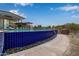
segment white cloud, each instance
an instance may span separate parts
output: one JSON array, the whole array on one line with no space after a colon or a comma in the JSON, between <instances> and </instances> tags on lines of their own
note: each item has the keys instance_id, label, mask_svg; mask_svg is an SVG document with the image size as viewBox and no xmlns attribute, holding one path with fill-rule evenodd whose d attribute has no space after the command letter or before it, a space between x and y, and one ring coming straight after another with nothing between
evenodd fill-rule
<instances>
[{"instance_id":1,"label":"white cloud","mask_svg":"<svg viewBox=\"0 0 79 59\"><path fill-rule=\"evenodd\" d=\"M15 8L17 5L26 6L31 6L31 7L35 4L31 3L16 3L14 4Z\"/></svg>"},{"instance_id":2,"label":"white cloud","mask_svg":"<svg viewBox=\"0 0 79 59\"><path fill-rule=\"evenodd\" d=\"M15 14L19 15L19 10L11 10L9 11Z\"/></svg>"},{"instance_id":3,"label":"white cloud","mask_svg":"<svg viewBox=\"0 0 79 59\"><path fill-rule=\"evenodd\" d=\"M19 10L12 10L8 11L13 13L21 16L27 18L27 16L26 16L22 13L19 12Z\"/></svg>"},{"instance_id":4,"label":"white cloud","mask_svg":"<svg viewBox=\"0 0 79 59\"><path fill-rule=\"evenodd\" d=\"M73 15L70 17L74 18L78 18L79 20L79 15Z\"/></svg>"},{"instance_id":5,"label":"white cloud","mask_svg":"<svg viewBox=\"0 0 79 59\"><path fill-rule=\"evenodd\" d=\"M73 10L78 11L79 10L79 6L75 5L67 5L65 6L57 8L60 10L67 11L75 11Z\"/></svg>"}]
</instances>

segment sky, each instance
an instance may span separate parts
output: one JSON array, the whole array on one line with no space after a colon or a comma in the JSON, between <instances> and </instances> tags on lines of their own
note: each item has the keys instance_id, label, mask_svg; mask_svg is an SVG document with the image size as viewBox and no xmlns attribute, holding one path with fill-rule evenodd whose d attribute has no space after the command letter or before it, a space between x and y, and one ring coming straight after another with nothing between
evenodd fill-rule
<instances>
[{"instance_id":1,"label":"sky","mask_svg":"<svg viewBox=\"0 0 79 59\"><path fill-rule=\"evenodd\" d=\"M16 14L22 16L26 18L26 19L22 21L27 22L32 22L34 26L35 25L41 25L45 26L50 25L60 25L68 23L79 23L79 3L0 3L0 10L8 11Z\"/></svg>"}]
</instances>

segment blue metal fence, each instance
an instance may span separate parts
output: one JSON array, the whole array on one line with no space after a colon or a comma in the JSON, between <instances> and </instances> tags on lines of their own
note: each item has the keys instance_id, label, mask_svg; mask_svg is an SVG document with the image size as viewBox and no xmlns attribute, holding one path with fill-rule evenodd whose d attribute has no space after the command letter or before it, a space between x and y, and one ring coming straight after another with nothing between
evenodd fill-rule
<instances>
[{"instance_id":1,"label":"blue metal fence","mask_svg":"<svg viewBox=\"0 0 79 59\"><path fill-rule=\"evenodd\" d=\"M21 47L29 45L36 42L44 40L48 38L57 34L57 31L55 30L51 31L38 31L24 32L5 32L4 35L4 51L7 49L12 48Z\"/></svg>"}]
</instances>

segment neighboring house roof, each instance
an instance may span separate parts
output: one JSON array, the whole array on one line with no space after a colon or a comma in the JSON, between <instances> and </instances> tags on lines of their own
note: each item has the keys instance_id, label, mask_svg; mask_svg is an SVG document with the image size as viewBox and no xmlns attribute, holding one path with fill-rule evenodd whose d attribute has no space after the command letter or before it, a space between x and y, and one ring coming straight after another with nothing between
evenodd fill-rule
<instances>
[{"instance_id":1,"label":"neighboring house roof","mask_svg":"<svg viewBox=\"0 0 79 59\"><path fill-rule=\"evenodd\" d=\"M21 20L26 18L23 17L10 12L6 11L0 10L0 18L6 18L10 20L10 19L13 20Z\"/></svg>"}]
</instances>

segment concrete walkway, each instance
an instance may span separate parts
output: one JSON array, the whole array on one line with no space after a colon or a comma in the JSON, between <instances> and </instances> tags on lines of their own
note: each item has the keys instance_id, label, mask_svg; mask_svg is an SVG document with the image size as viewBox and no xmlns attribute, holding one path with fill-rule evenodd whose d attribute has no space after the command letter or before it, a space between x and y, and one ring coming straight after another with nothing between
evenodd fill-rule
<instances>
[{"instance_id":1,"label":"concrete walkway","mask_svg":"<svg viewBox=\"0 0 79 59\"><path fill-rule=\"evenodd\" d=\"M69 39L66 35L58 34L56 38L45 43L40 45L26 50L12 54L8 55L9 56L59 56L63 55L63 54L69 47Z\"/></svg>"}]
</instances>

